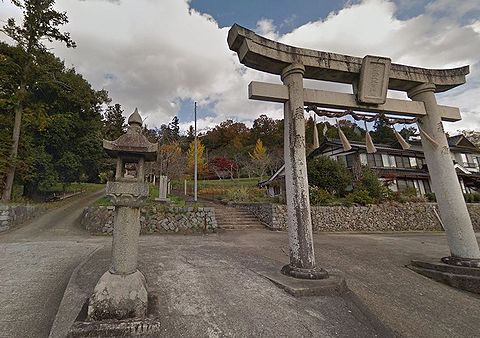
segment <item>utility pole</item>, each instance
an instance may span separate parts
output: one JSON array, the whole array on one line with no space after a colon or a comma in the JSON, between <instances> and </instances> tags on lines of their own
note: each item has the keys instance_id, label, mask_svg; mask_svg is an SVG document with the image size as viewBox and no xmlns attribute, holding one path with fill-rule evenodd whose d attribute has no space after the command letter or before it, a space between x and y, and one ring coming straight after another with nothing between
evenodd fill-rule
<instances>
[{"instance_id":1,"label":"utility pole","mask_svg":"<svg viewBox=\"0 0 480 338\"><path fill-rule=\"evenodd\" d=\"M195 119L194 126L194 201L197 202L197 187L198 189L197 183L198 185L197 178L198 174L197 155L197 104L195 101L194 106L194 121Z\"/></svg>"}]
</instances>

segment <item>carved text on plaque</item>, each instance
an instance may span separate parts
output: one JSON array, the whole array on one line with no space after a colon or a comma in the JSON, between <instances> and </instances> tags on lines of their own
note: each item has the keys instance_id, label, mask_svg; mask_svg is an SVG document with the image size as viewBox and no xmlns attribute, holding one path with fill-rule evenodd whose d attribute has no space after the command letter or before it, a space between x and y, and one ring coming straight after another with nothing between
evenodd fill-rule
<instances>
[{"instance_id":1,"label":"carved text on plaque","mask_svg":"<svg viewBox=\"0 0 480 338\"><path fill-rule=\"evenodd\" d=\"M388 86L391 61L389 58L368 55L363 58L361 71L360 72L360 78L358 86L357 99L360 103L371 104L384 104L386 101Z\"/></svg>"}]
</instances>

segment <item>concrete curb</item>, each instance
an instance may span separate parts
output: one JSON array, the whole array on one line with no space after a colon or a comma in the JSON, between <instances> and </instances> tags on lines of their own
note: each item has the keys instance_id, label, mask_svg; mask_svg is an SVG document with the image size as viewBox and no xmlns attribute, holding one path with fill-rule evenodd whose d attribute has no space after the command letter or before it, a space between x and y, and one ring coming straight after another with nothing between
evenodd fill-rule
<instances>
[{"instance_id":1,"label":"concrete curb","mask_svg":"<svg viewBox=\"0 0 480 338\"><path fill-rule=\"evenodd\" d=\"M65 289L64 294L50 331L49 338L62 338L67 336L68 331L82 309L83 305L90 295L85 293L76 282L77 281L79 272L92 257L104 247L102 246L98 246L91 252L77 266L72 273Z\"/></svg>"}]
</instances>

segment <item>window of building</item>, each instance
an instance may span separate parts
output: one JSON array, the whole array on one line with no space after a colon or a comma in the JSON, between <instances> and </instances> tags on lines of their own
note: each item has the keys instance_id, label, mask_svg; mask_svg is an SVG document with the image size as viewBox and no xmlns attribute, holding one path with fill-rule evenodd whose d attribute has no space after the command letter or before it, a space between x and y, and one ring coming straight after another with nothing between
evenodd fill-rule
<instances>
[{"instance_id":1,"label":"window of building","mask_svg":"<svg viewBox=\"0 0 480 338\"><path fill-rule=\"evenodd\" d=\"M388 188L394 192L397 192L398 190L397 184L397 180L393 180L388 186Z\"/></svg>"},{"instance_id":2,"label":"window of building","mask_svg":"<svg viewBox=\"0 0 480 338\"><path fill-rule=\"evenodd\" d=\"M420 185L418 180L413 180L414 186L415 190L416 188L417 196L418 196L420 192Z\"/></svg>"},{"instance_id":3,"label":"window of building","mask_svg":"<svg viewBox=\"0 0 480 338\"><path fill-rule=\"evenodd\" d=\"M375 159L374 154L367 154L367 163L369 167L375 167Z\"/></svg>"},{"instance_id":4,"label":"window of building","mask_svg":"<svg viewBox=\"0 0 480 338\"><path fill-rule=\"evenodd\" d=\"M418 180L419 187L420 191L420 195L423 196L424 196L426 192L425 189L424 184L424 180Z\"/></svg>"},{"instance_id":5,"label":"window of building","mask_svg":"<svg viewBox=\"0 0 480 338\"><path fill-rule=\"evenodd\" d=\"M393 155L389 155L389 159L390 167L396 167L395 156Z\"/></svg>"},{"instance_id":6,"label":"window of building","mask_svg":"<svg viewBox=\"0 0 480 338\"><path fill-rule=\"evenodd\" d=\"M367 154L367 162L369 167L383 167L382 157L383 156L377 153L376 153L374 154Z\"/></svg>"},{"instance_id":7,"label":"window of building","mask_svg":"<svg viewBox=\"0 0 480 338\"><path fill-rule=\"evenodd\" d=\"M417 158L413 157L409 157L410 166L413 168L417 168L418 166L417 162Z\"/></svg>"},{"instance_id":8,"label":"window of building","mask_svg":"<svg viewBox=\"0 0 480 338\"><path fill-rule=\"evenodd\" d=\"M407 184L406 180L402 179L397 179L398 192L399 191L401 191L406 189L407 188Z\"/></svg>"},{"instance_id":9,"label":"window of building","mask_svg":"<svg viewBox=\"0 0 480 338\"><path fill-rule=\"evenodd\" d=\"M364 153L360 153L359 156L360 161L361 165L367 166L368 165L369 165L367 157L367 154Z\"/></svg>"},{"instance_id":10,"label":"window of building","mask_svg":"<svg viewBox=\"0 0 480 338\"><path fill-rule=\"evenodd\" d=\"M408 179L406 181L405 179L407 187L410 188L415 188L414 180Z\"/></svg>"},{"instance_id":11,"label":"window of building","mask_svg":"<svg viewBox=\"0 0 480 338\"><path fill-rule=\"evenodd\" d=\"M429 181L430 180L424 180L423 184L424 183L425 192L428 193L432 192L431 187Z\"/></svg>"},{"instance_id":12,"label":"window of building","mask_svg":"<svg viewBox=\"0 0 480 338\"><path fill-rule=\"evenodd\" d=\"M354 155L352 154L350 154L345 157L346 159L346 165L349 169L350 168L353 166L354 160Z\"/></svg>"},{"instance_id":13,"label":"window of building","mask_svg":"<svg viewBox=\"0 0 480 338\"><path fill-rule=\"evenodd\" d=\"M468 162L467 154L463 153L461 153L460 156L461 156L462 164L467 164Z\"/></svg>"},{"instance_id":14,"label":"window of building","mask_svg":"<svg viewBox=\"0 0 480 338\"><path fill-rule=\"evenodd\" d=\"M402 156L395 156L396 166L399 168L404 168L404 166Z\"/></svg>"},{"instance_id":15,"label":"window of building","mask_svg":"<svg viewBox=\"0 0 480 338\"><path fill-rule=\"evenodd\" d=\"M383 167L396 167L395 157L394 155L382 154L381 153L381 158L383 163Z\"/></svg>"}]
</instances>

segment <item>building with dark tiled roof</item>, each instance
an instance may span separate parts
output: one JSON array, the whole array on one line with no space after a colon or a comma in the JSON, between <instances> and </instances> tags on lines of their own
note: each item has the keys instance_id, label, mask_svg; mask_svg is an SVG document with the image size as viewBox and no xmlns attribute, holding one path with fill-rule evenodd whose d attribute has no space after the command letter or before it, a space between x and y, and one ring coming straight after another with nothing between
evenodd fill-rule
<instances>
[{"instance_id":1,"label":"building with dark tiled roof","mask_svg":"<svg viewBox=\"0 0 480 338\"><path fill-rule=\"evenodd\" d=\"M378 152L368 155L365 143L350 142L352 148L346 152L339 140L325 138L318 148L312 151L307 158L312 159L318 156L324 155L341 162L352 171L353 177L359 177L362 166L367 166L375 170L380 178L394 191L400 191L410 187L417 190L418 195L422 196L432 191L431 183L420 140L409 140L410 149L404 150L397 142L389 145L382 144L374 145ZM480 150L463 135L459 135L448 138L451 156L455 166L462 190L465 194L480 191ZM283 196L285 191L284 169L283 165L273 176L266 181L259 183L260 187L267 187L270 196Z\"/></svg>"}]
</instances>

